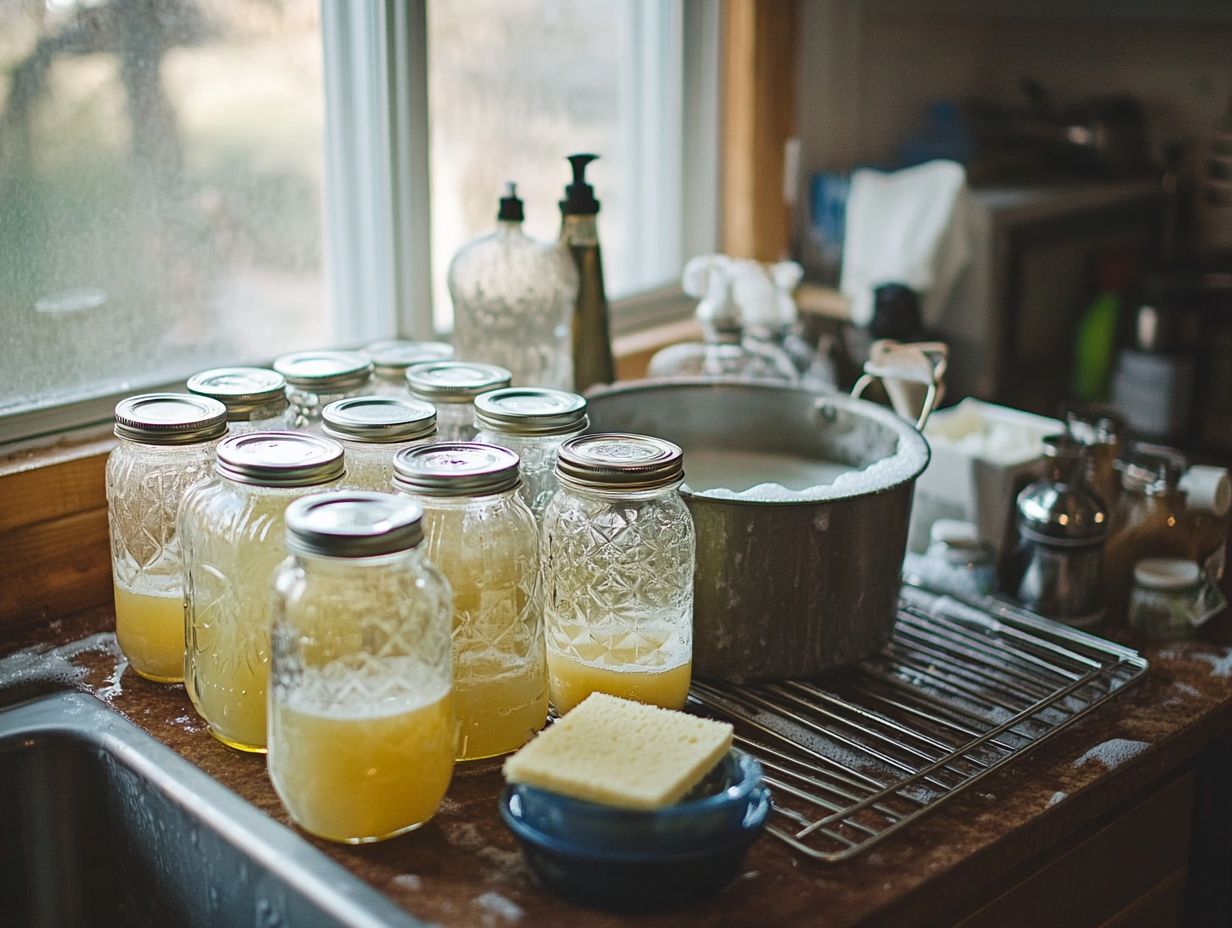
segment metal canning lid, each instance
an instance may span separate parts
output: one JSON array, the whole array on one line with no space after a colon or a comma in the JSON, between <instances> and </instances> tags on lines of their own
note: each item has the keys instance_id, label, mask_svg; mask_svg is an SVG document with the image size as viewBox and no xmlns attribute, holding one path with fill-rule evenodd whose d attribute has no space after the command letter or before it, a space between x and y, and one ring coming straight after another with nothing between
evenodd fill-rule
<instances>
[{"instance_id":1,"label":"metal canning lid","mask_svg":"<svg viewBox=\"0 0 1232 928\"><path fill-rule=\"evenodd\" d=\"M284 355L274 361L273 368L293 387L314 392L335 391L360 386L367 382L373 370L373 362L357 352L326 350L298 352Z\"/></svg>"},{"instance_id":2,"label":"metal canning lid","mask_svg":"<svg viewBox=\"0 0 1232 928\"><path fill-rule=\"evenodd\" d=\"M413 493L442 497L490 495L514 489L519 483L519 456L511 450L493 445L473 442L453 442L432 444L402 450L394 456L395 486Z\"/></svg>"},{"instance_id":3,"label":"metal canning lid","mask_svg":"<svg viewBox=\"0 0 1232 928\"><path fill-rule=\"evenodd\" d=\"M412 365L406 372L406 379L409 391L417 397L435 403L455 403L470 402L481 393L509 386L512 376L508 370L494 365L456 361L436 361Z\"/></svg>"},{"instance_id":4,"label":"metal canning lid","mask_svg":"<svg viewBox=\"0 0 1232 928\"><path fill-rule=\"evenodd\" d=\"M425 342L406 340L389 340L372 343L362 350L373 362L376 375L386 379L401 381L407 368L418 363L453 359L454 351L452 346L443 342Z\"/></svg>"},{"instance_id":5,"label":"metal canning lid","mask_svg":"<svg viewBox=\"0 0 1232 928\"><path fill-rule=\"evenodd\" d=\"M390 494L360 491L334 491L305 496L292 502L286 509L286 544L291 553L356 558L384 555L412 549L423 540L422 508L413 501Z\"/></svg>"},{"instance_id":6,"label":"metal canning lid","mask_svg":"<svg viewBox=\"0 0 1232 928\"><path fill-rule=\"evenodd\" d=\"M475 398L476 424L480 427L516 435L549 435L573 432L588 427L587 402L581 395L553 389L532 387L511 387L489 391Z\"/></svg>"},{"instance_id":7,"label":"metal canning lid","mask_svg":"<svg viewBox=\"0 0 1232 928\"><path fill-rule=\"evenodd\" d=\"M335 480L344 474L344 453L342 447L331 439L307 433L282 431L254 431L227 438L217 446L216 472L234 482L267 487L296 487L317 485Z\"/></svg>"},{"instance_id":8,"label":"metal canning lid","mask_svg":"<svg viewBox=\"0 0 1232 928\"><path fill-rule=\"evenodd\" d=\"M416 399L381 396L363 396L336 401L325 406L322 411L323 430L326 435L340 439L374 443L389 443L409 441L429 437L436 431L436 409L430 404Z\"/></svg>"},{"instance_id":9,"label":"metal canning lid","mask_svg":"<svg viewBox=\"0 0 1232 928\"><path fill-rule=\"evenodd\" d=\"M191 393L212 398L223 403L227 410L228 419L232 421L249 421L253 412L275 404L286 405L286 381L282 375L270 369L251 367L231 367L207 370L194 375L187 380L187 388Z\"/></svg>"},{"instance_id":10,"label":"metal canning lid","mask_svg":"<svg viewBox=\"0 0 1232 928\"><path fill-rule=\"evenodd\" d=\"M664 488L683 480L683 452L677 445L659 438L627 433L597 433L575 437L563 443L559 452L555 472L562 482L583 487L637 491Z\"/></svg>"},{"instance_id":11,"label":"metal canning lid","mask_svg":"<svg viewBox=\"0 0 1232 928\"><path fill-rule=\"evenodd\" d=\"M227 411L223 404L211 398L189 394L167 393L151 393L129 397L119 402L115 408L114 434L118 437L139 443L172 445L198 443L215 439L226 433Z\"/></svg>"}]
</instances>

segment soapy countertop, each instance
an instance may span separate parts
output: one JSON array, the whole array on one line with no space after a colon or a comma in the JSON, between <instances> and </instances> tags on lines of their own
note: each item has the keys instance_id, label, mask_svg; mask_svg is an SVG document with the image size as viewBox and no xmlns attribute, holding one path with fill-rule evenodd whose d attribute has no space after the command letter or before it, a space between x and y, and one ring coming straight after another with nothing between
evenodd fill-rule
<instances>
[{"instance_id":1,"label":"soapy countertop","mask_svg":"<svg viewBox=\"0 0 1232 928\"><path fill-rule=\"evenodd\" d=\"M854 860L840 865L816 864L796 857L781 843L766 836L753 846L737 879L717 897L688 908L649 916L627 917L580 909L539 889L495 809L502 781L497 764L458 773L436 818L420 830L380 844L352 847L305 838L420 918L440 925L637 926L794 924L823 918L828 926L942 924L965 912L974 901L1023 877L1022 866L1036 863L1041 854L1192 761L1213 740L1232 732L1232 618L1225 614L1207 626L1202 639L1143 648L1152 665L1146 679L1026 756L980 782L938 810ZM87 690L278 821L290 825L266 776L264 757L233 752L212 738L195 714L182 687L151 684L125 669L109 634L115 622L110 608L98 609L9 632L0 641L0 670L21 661L58 661ZM45 652L62 644L58 656Z\"/></svg>"}]
</instances>

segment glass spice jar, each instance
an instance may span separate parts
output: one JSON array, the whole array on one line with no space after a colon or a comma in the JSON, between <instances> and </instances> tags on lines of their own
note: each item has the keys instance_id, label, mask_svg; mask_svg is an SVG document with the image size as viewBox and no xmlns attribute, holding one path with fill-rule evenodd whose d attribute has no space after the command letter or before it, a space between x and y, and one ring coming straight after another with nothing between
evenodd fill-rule
<instances>
[{"instance_id":1,"label":"glass spice jar","mask_svg":"<svg viewBox=\"0 0 1232 928\"><path fill-rule=\"evenodd\" d=\"M356 844L377 841L417 828L433 816L448 787L454 766L455 734L450 637L451 614L449 585L425 556L420 508L411 501L381 493L338 491L309 495L287 506L285 544L291 555L275 573L269 711L269 773L276 791L292 818L307 831L330 840Z\"/></svg>"},{"instance_id":2,"label":"glass spice jar","mask_svg":"<svg viewBox=\"0 0 1232 928\"><path fill-rule=\"evenodd\" d=\"M393 458L400 450L433 441L436 431L436 411L431 404L412 399L387 396L364 396L337 401L326 406L322 412L322 430L325 435L339 442L344 448L347 474L345 482L348 487L389 493L394 475Z\"/></svg>"},{"instance_id":3,"label":"glass spice jar","mask_svg":"<svg viewBox=\"0 0 1232 928\"><path fill-rule=\"evenodd\" d=\"M1149 639L1162 640L1190 637L1203 624L1227 605L1218 588L1206 579L1199 563L1183 558L1148 558L1140 561L1134 566L1134 583L1130 600L1128 616L1129 625Z\"/></svg>"},{"instance_id":4,"label":"glass spice jar","mask_svg":"<svg viewBox=\"0 0 1232 928\"><path fill-rule=\"evenodd\" d=\"M375 342L365 347L362 352L373 361L374 367L371 393L378 395L407 396L406 372L409 367L419 363L451 359L455 356L453 347L446 343L395 339Z\"/></svg>"},{"instance_id":5,"label":"glass spice jar","mask_svg":"<svg viewBox=\"0 0 1232 928\"><path fill-rule=\"evenodd\" d=\"M516 491L519 483L518 457L508 449L476 443L439 443L401 451L395 459L395 489L423 506L427 556L445 573L453 592L454 683L459 723L458 760L473 760L510 752L524 745L546 722L548 700L537 522Z\"/></svg>"},{"instance_id":6,"label":"glass spice jar","mask_svg":"<svg viewBox=\"0 0 1232 928\"><path fill-rule=\"evenodd\" d=\"M508 370L493 365L452 361L419 363L407 369L406 380L410 394L417 399L433 404L437 411L437 437L440 442L471 441L475 435L473 402L480 394L511 385L511 375Z\"/></svg>"},{"instance_id":7,"label":"glass spice jar","mask_svg":"<svg viewBox=\"0 0 1232 928\"><path fill-rule=\"evenodd\" d=\"M589 425L586 400L577 394L545 388L527 387L511 387L484 393L475 399L476 441L509 448L519 456L522 481L520 494L537 518L541 519L549 501L559 487L555 477L555 465L559 448L563 442L585 432Z\"/></svg>"},{"instance_id":8,"label":"glass spice jar","mask_svg":"<svg viewBox=\"0 0 1232 928\"><path fill-rule=\"evenodd\" d=\"M290 426L294 429L319 431L323 407L332 402L369 393L374 363L362 354L346 351L318 350L292 353L280 357L273 362L274 370L285 378L287 385L287 395L291 408Z\"/></svg>"},{"instance_id":9,"label":"glass spice jar","mask_svg":"<svg viewBox=\"0 0 1232 928\"><path fill-rule=\"evenodd\" d=\"M191 393L212 398L226 406L230 434L236 434L243 431L284 429L290 427L289 404L286 394L286 382L282 375L272 370L252 367L233 367L207 370L190 377L186 385Z\"/></svg>"},{"instance_id":10,"label":"glass spice jar","mask_svg":"<svg viewBox=\"0 0 1232 928\"><path fill-rule=\"evenodd\" d=\"M195 487L183 498L178 523L184 568L186 647L184 674L189 697L214 736L227 745L245 751L266 750L266 687L269 673L270 585L273 572L283 557L284 510L293 500L338 482L344 473L343 448L329 438L298 432L250 432L228 438L218 445L214 478Z\"/></svg>"},{"instance_id":11,"label":"glass spice jar","mask_svg":"<svg viewBox=\"0 0 1232 928\"><path fill-rule=\"evenodd\" d=\"M185 394L157 393L129 397L115 408L115 434L119 440L108 458L105 478L118 644L135 672L155 682L171 683L183 680L185 640L184 629L184 597L176 513L188 488L209 476L215 443L226 434L226 407L212 399Z\"/></svg>"},{"instance_id":12,"label":"glass spice jar","mask_svg":"<svg viewBox=\"0 0 1232 928\"><path fill-rule=\"evenodd\" d=\"M684 707L691 679L693 586L695 539L692 518L677 490L683 479L682 449L658 438L623 433L603 433L574 437L561 446L555 472L561 486L546 510L542 529L547 647L551 701L558 712L565 713L595 690L673 709Z\"/></svg>"}]
</instances>

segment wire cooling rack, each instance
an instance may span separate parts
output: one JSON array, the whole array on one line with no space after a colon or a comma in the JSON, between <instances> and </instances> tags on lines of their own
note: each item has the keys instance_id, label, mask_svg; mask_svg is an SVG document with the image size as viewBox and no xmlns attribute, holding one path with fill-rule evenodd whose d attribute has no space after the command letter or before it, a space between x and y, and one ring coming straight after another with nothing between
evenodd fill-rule
<instances>
[{"instance_id":1,"label":"wire cooling rack","mask_svg":"<svg viewBox=\"0 0 1232 928\"><path fill-rule=\"evenodd\" d=\"M774 813L767 830L805 856L828 862L847 860L900 829L1072 723L1144 676L1148 662L1134 651L989 599L979 608L904 585L893 637L882 651L852 667L809 680L747 685L694 681L690 700L707 714L733 722L737 744L759 758L774 795Z\"/></svg>"}]
</instances>

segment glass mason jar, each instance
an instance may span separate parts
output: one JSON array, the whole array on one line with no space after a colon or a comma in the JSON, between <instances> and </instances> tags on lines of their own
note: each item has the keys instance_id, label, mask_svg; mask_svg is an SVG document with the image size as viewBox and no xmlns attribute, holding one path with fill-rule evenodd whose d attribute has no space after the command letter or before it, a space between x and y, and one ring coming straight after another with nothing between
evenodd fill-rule
<instances>
[{"instance_id":1,"label":"glass mason jar","mask_svg":"<svg viewBox=\"0 0 1232 928\"><path fill-rule=\"evenodd\" d=\"M492 365L452 361L415 364L406 371L407 385L411 395L417 399L433 404L437 411L437 437L440 442L471 441L475 436L473 400L480 394L511 385L511 375L508 370Z\"/></svg>"},{"instance_id":2,"label":"glass mason jar","mask_svg":"<svg viewBox=\"0 0 1232 928\"><path fill-rule=\"evenodd\" d=\"M455 734L450 636L450 588L441 573L425 558L420 508L411 501L380 493L337 491L310 495L291 503L286 512L286 546L290 554L275 573L270 680L268 769L275 789L292 818L307 831L330 840L352 843L377 841L417 828L433 816L448 787L454 766Z\"/></svg>"},{"instance_id":3,"label":"glass mason jar","mask_svg":"<svg viewBox=\"0 0 1232 928\"><path fill-rule=\"evenodd\" d=\"M108 457L105 479L113 573L117 642L135 672L152 681L170 683L183 680L185 640L184 599L179 540L176 531L176 513L186 490L209 475L215 443L226 433L226 411L221 403L208 398L182 394L143 394L120 401L115 410L115 433L119 441Z\"/></svg>"},{"instance_id":4,"label":"glass mason jar","mask_svg":"<svg viewBox=\"0 0 1232 928\"><path fill-rule=\"evenodd\" d=\"M282 375L272 370L252 367L233 367L207 370L190 377L187 382L187 389L192 393L217 400L226 407L230 434L236 434L243 431L284 429L290 427L288 412L289 404L286 394L286 382Z\"/></svg>"},{"instance_id":5,"label":"glass mason jar","mask_svg":"<svg viewBox=\"0 0 1232 928\"><path fill-rule=\"evenodd\" d=\"M404 397L407 393L406 371L412 365L429 361L449 360L454 357L454 350L451 345L441 342L425 342L395 339L376 342L365 347L362 352L373 361L374 368L371 392L375 395L390 395Z\"/></svg>"},{"instance_id":6,"label":"glass mason jar","mask_svg":"<svg viewBox=\"0 0 1232 928\"><path fill-rule=\"evenodd\" d=\"M290 426L294 429L319 431L322 409L331 402L369 393L373 368L373 362L362 354L345 351L320 350L299 352L281 356L273 362L274 369L285 378L287 385L287 396L290 403Z\"/></svg>"},{"instance_id":7,"label":"glass mason jar","mask_svg":"<svg viewBox=\"0 0 1232 928\"><path fill-rule=\"evenodd\" d=\"M1196 562L1182 558L1146 558L1135 564L1134 581L1128 612L1128 624L1149 639L1166 640L1193 636L1202 625L1226 606L1226 601L1217 586L1207 580L1200 565Z\"/></svg>"},{"instance_id":8,"label":"glass mason jar","mask_svg":"<svg viewBox=\"0 0 1232 928\"><path fill-rule=\"evenodd\" d=\"M185 578L185 685L192 702L214 736L227 745L245 751L266 750L266 688L270 662L271 576L285 554L282 543L285 508L295 499L337 482L344 474L342 447L328 438L297 432L250 432L226 439L218 445L214 478L196 486L185 497L178 516Z\"/></svg>"},{"instance_id":9,"label":"glass mason jar","mask_svg":"<svg viewBox=\"0 0 1232 928\"><path fill-rule=\"evenodd\" d=\"M347 474L345 481L346 486L379 492L389 492L394 478L393 457L402 449L427 443L434 438L436 431L436 411L431 404L409 398L385 396L366 396L337 401L325 407L322 413L322 432L340 443L344 448Z\"/></svg>"},{"instance_id":10,"label":"glass mason jar","mask_svg":"<svg viewBox=\"0 0 1232 928\"><path fill-rule=\"evenodd\" d=\"M685 705L691 677L693 584L695 537L691 515L677 491L683 479L683 456L680 447L657 438L619 433L601 433L576 437L562 444L555 471L561 487L546 510L542 532L545 596L545 619L551 700L559 713L564 714L595 690L676 710Z\"/></svg>"},{"instance_id":11,"label":"glass mason jar","mask_svg":"<svg viewBox=\"0 0 1232 928\"><path fill-rule=\"evenodd\" d=\"M427 557L443 571L453 590L454 683L459 723L458 760L472 760L507 753L520 747L545 725L548 702L537 525L532 514L518 495L518 456L504 448L474 443L448 443L423 446L398 453L394 489L410 496L423 507Z\"/></svg>"},{"instance_id":12,"label":"glass mason jar","mask_svg":"<svg viewBox=\"0 0 1232 928\"><path fill-rule=\"evenodd\" d=\"M522 482L520 494L537 518L541 519L548 503L558 487L554 472L558 449L563 442L584 432L589 426L586 400L577 394L545 388L527 387L512 387L483 393L475 401L476 441L509 448L519 455Z\"/></svg>"}]
</instances>

